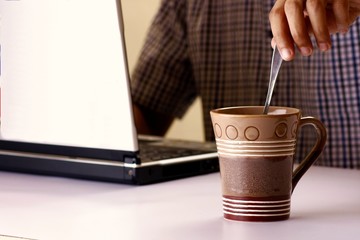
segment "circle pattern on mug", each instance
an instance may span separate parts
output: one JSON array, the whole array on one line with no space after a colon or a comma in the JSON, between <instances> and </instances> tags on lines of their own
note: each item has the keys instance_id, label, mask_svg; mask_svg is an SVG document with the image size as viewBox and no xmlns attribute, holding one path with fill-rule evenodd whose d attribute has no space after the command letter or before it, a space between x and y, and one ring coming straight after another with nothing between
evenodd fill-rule
<instances>
[{"instance_id":1,"label":"circle pattern on mug","mask_svg":"<svg viewBox=\"0 0 360 240\"><path fill-rule=\"evenodd\" d=\"M294 138L296 137L296 135L298 122L297 121L293 123L291 131L293 139Z\"/></svg>"},{"instance_id":2,"label":"circle pattern on mug","mask_svg":"<svg viewBox=\"0 0 360 240\"><path fill-rule=\"evenodd\" d=\"M260 134L259 130L255 127L254 126L250 126L245 129L244 135L246 139L250 141L254 141L257 140Z\"/></svg>"},{"instance_id":3,"label":"circle pattern on mug","mask_svg":"<svg viewBox=\"0 0 360 240\"><path fill-rule=\"evenodd\" d=\"M275 131L276 136L278 136L280 138L284 137L286 134L288 130L287 124L285 123L281 123L277 125Z\"/></svg>"},{"instance_id":4,"label":"circle pattern on mug","mask_svg":"<svg viewBox=\"0 0 360 240\"><path fill-rule=\"evenodd\" d=\"M222 134L222 130L219 124L216 123L214 129L215 129L215 133L217 138L221 138Z\"/></svg>"},{"instance_id":5,"label":"circle pattern on mug","mask_svg":"<svg viewBox=\"0 0 360 240\"><path fill-rule=\"evenodd\" d=\"M236 128L237 127L235 127L231 125L229 125L228 127L227 125L226 131L226 135L229 139L233 140L237 138L238 136L238 132Z\"/></svg>"}]
</instances>

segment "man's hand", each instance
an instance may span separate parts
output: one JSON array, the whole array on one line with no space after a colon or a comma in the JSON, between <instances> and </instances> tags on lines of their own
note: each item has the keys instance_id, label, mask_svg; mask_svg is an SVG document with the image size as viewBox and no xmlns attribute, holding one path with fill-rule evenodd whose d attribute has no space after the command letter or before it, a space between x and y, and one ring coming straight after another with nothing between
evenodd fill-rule
<instances>
[{"instance_id":1,"label":"man's hand","mask_svg":"<svg viewBox=\"0 0 360 240\"><path fill-rule=\"evenodd\" d=\"M170 127L174 119L174 117L167 115L161 114L147 109L134 104L133 107L134 118L137 131L138 134L153 135L160 136L164 136L167 131Z\"/></svg>"},{"instance_id":2,"label":"man's hand","mask_svg":"<svg viewBox=\"0 0 360 240\"><path fill-rule=\"evenodd\" d=\"M356 19L360 14L360 0L277 0L272 9L269 15L270 22L273 35L273 39L272 44L277 46L284 60L288 61L293 59L295 55L295 45L303 56L310 56L313 51L313 46L310 39L310 35L314 35L317 43L318 48L322 51L328 51L331 47L330 34L339 32L344 34L348 31L349 27Z\"/></svg>"}]
</instances>

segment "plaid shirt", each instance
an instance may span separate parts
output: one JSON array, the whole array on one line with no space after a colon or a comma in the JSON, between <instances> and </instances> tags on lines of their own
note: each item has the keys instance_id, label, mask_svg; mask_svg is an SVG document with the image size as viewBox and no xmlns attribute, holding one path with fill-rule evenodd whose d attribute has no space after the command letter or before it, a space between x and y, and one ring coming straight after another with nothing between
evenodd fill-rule
<instances>
[{"instance_id":1,"label":"plaid shirt","mask_svg":"<svg viewBox=\"0 0 360 240\"><path fill-rule=\"evenodd\" d=\"M268 14L275 0L164 0L158 13L151 27L136 68L133 74L133 92L134 102L155 111L181 117L197 96L201 96L206 139L213 140L213 132L209 114L210 110L215 108L240 105L264 105L267 90L272 49L270 44L272 36L268 19ZM293 62L284 62L281 68L272 100L272 105L290 106L300 108L305 116L310 115L318 118L328 127L328 140L326 148L317 164L329 166L360 169L360 20L358 20L346 35L332 35L332 49L326 54L316 50L311 57L297 56ZM296 159L303 159L316 139L313 129L305 126L298 140Z\"/></svg>"}]
</instances>

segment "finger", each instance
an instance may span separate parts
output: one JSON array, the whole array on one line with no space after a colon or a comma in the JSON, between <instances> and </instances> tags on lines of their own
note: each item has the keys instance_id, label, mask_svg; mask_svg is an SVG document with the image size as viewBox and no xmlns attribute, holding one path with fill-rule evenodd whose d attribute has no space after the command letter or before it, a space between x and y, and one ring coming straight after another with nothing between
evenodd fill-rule
<instances>
[{"instance_id":1,"label":"finger","mask_svg":"<svg viewBox=\"0 0 360 240\"><path fill-rule=\"evenodd\" d=\"M285 0L277 0L269 14L269 18L272 32L273 34L273 38L272 45L276 44L276 45L279 50L281 55L284 60L289 61L293 59L295 55L294 44L289 28L284 10Z\"/></svg>"},{"instance_id":2,"label":"finger","mask_svg":"<svg viewBox=\"0 0 360 240\"><path fill-rule=\"evenodd\" d=\"M334 13L332 10L328 10L327 13L327 24L330 34L340 32L337 25Z\"/></svg>"},{"instance_id":3,"label":"finger","mask_svg":"<svg viewBox=\"0 0 360 240\"><path fill-rule=\"evenodd\" d=\"M272 38L271 42L271 46L273 50L276 46L276 42L274 38Z\"/></svg>"},{"instance_id":4,"label":"finger","mask_svg":"<svg viewBox=\"0 0 360 240\"><path fill-rule=\"evenodd\" d=\"M334 15L336 24L337 26L337 31L341 33L345 33L348 31L349 25L349 1L347 0L333 0L332 2L331 9Z\"/></svg>"},{"instance_id":5,"label":"finger","mask_svg":"<svg viewBox=\"0 0 360 240\"><path fill-rule=\"evenodd\" d=\"M306 8L310 22L312 30L312 31L315 37L320 50L323 51L327 51L331 46L330 34L328 29L326 17L326 1L324 0L310 0L306 1Z\"/></svg>"},{"instance_id":6,"label":"finger","mask_svg":"<svg viewBox=\"0 0 360 240\"><path fill-rule=\"evenodd\" d=\"M294 42L300 51L303 56L308 56L312 54L313 48L311 40L309 34L307 26L306 19L304 14L305 4L303 0L287 0L285 4L285 11L290 30Z\"/></svg>"},{"instance_id":7,"label":"finger","mask_svg":"<svg viewBox=\"0 0 360 240\"><path fill-rule=\"evenodd\" d=\"M360 15L360 4L359 4L354 7L353 8L350 4L349 15L349 25L353 24Z\"/></svg>"}]
</instances>

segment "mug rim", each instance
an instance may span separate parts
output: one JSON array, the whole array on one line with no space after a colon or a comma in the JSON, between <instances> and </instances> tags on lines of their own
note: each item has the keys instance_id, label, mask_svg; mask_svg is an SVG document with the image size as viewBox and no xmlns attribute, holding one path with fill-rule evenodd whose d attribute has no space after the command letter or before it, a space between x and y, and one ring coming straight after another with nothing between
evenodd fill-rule
<instances>
[{"instance_id":1,"label":"mug rim","mask_svg":"<svg viewBox=\"0 0 360 240\"><path fill-rule=\"evenodd\" d=\"M285 116L297 114L301 113L301 110L297 108L280 106L270 106L269 108L269 112L279 109L285 109L287 113L273 114L263 114L262 112L264 108L264 106L230 106L232 107L227 107L212 109L210 113L219 115L228 116L235 117L233 116L246 117L246 116L253 117L272 117ZM249 109L258 110L259 113L254 114L248 113L243 113L245 114L239 113L235 113L231 110L237 110L239 109Z\"/></svg>"}]
</instances>

